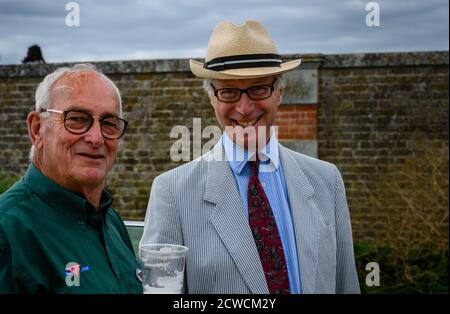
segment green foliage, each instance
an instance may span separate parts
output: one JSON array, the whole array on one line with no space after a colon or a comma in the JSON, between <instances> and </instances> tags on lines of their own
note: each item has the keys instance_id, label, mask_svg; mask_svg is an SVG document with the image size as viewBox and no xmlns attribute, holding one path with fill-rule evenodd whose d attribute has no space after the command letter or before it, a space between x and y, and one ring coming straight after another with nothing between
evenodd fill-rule
<instances>
[{"instance_id":1,"label":"green foliage","mask_svg":"<svg viewBox=\"0 0 450 314\"><path fill-rule=\"evenodd\" d=\"M360 284L362 293L397 293L401 294L410 293L448 293L448 261L449 253L448 248L443 249L433 245L429 244L416 248L407 248L399 250L391 244L387 243L383 245L377 246L369 242L362 242L355 245L355 256ZM369 272L365 270L366 264L370 262L375 262L379 264L380 270L380 286L376 286L368 287L365 282L365 278Z\"/></svg>"},{"instance_id":2,"label":"green foliage","mask_svg":"<svg viewBox=\"0 0 450 314\"><path fill-rule=\"evenodd\" d=\"M10 175L4 172L0 171L0 194L2 194L4 192L16 182L19 178L15 176Z\"/></svg>"}]
</instances>

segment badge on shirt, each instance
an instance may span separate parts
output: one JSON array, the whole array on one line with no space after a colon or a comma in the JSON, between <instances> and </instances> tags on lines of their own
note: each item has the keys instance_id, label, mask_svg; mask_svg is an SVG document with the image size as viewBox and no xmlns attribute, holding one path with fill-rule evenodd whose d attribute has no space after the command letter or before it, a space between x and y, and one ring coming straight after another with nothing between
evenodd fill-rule
<instances>
[{"instance_id":1,"label":"badge on shirt","mask_svg":"<svg viewBox=\"0 0 450 314\"><path fill-rule=\"evenodd\" d=\"M80 286L80 274L90 269L90 266L86 265L82 266L78 263L74 262L70 262L66 264L65 271L65 279L66 285L70 287L75 286Z\"/></svg>"}]
</instances>

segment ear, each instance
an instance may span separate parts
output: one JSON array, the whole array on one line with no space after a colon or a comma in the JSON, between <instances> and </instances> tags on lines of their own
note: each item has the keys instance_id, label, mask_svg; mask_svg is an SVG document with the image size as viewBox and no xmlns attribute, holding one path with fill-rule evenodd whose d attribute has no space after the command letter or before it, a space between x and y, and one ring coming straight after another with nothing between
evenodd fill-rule
<instances>
[{"instance_id":1,"label":"ear","mask_svg":"<svg viewBox=\"0 0 450 314\"><path fill-rule=\"evenodd\" d=\"M215 106L216 102L215 104L216 99L214 95L210 96L212 95L208 95L208 98L209 96L211 106L215 109Z\"/></svg>"},{"instance_id":2,"label":"ear","mask_svg":"<svg viewBox=\"0 0 450 314\"><path fill-rule=\"evenodd\" d=\"M275 94L277 106L279 106L280 105L282 101L282 97L283 95L284 89L279 88L276 90L276 94Z\"/></svg>"},{"instance_id":3,"label":"ear","mask_svg":"<svg viewBox=\"0 0 450 314\"><path fill-rule=\"evenodd\" d=\"M36 147L40 147L42 145L41 128L42 127L41 120L39 113L35 111L33 111L28 114L27 120L28 132L31 143Z\"/></svg>"}]
</instances>

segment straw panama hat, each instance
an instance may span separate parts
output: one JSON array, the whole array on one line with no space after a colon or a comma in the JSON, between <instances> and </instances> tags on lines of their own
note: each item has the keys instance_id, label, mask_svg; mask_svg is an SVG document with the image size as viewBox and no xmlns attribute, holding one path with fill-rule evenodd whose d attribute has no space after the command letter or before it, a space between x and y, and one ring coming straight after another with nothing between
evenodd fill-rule
<instances>
[{"instance_id":1,"label":"straw panama hat","mask_svg":"<svg viewBox=\"0 0 450 314\"><path fill-rule=\"evenodd\" d=\"M260 22L254 20L250 20L241 25L236 25L227 21L220 22L213 31L210 38L204 64L195 60L190 59L190 68L194 75L201 78L216 79L237 79L254 78L275 75L292 70L300 65L302 59L299 59L283 63L276 47L268 32Z\"/></svg>"}]
</instances>

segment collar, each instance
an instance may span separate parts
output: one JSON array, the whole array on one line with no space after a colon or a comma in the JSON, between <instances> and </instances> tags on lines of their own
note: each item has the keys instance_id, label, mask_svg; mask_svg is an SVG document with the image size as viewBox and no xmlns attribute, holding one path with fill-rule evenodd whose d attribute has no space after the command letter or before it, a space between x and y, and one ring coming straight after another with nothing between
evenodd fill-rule
<instances>
[{"instance_id":1,"label":"collar","mask_svg":"<svg viewBox=\"0 0 450 314\"><path fill-rule=\"evenodd\" d=\"M256 152L252 152L245 150L240 146L234 143L224 131L222 137L222 141L226 157L233 172L240 174L249 160L255 160ZM275 130L272 130L272 136L266 146L259 151L258 154L260 161L259 172L274 172L279 168L280 164L278 141L275 135Z\"/></svg>"},{"instance_id":2,"label":"collar","mask_svg":"<svg viewBox=\"0 0 450 314\"><path fill-rule=\"evenodd\" d=\"M113 201L112 195L105 190L103 190L100 201L100 207L98 211L83 197L59 185L46 176L31 162L24 177L24 182L40 197L55 209L59 211L73 220L85 223L88 218L96 213L101 213L102 216L105 216Z\"/></svg>"}]
</instances>

